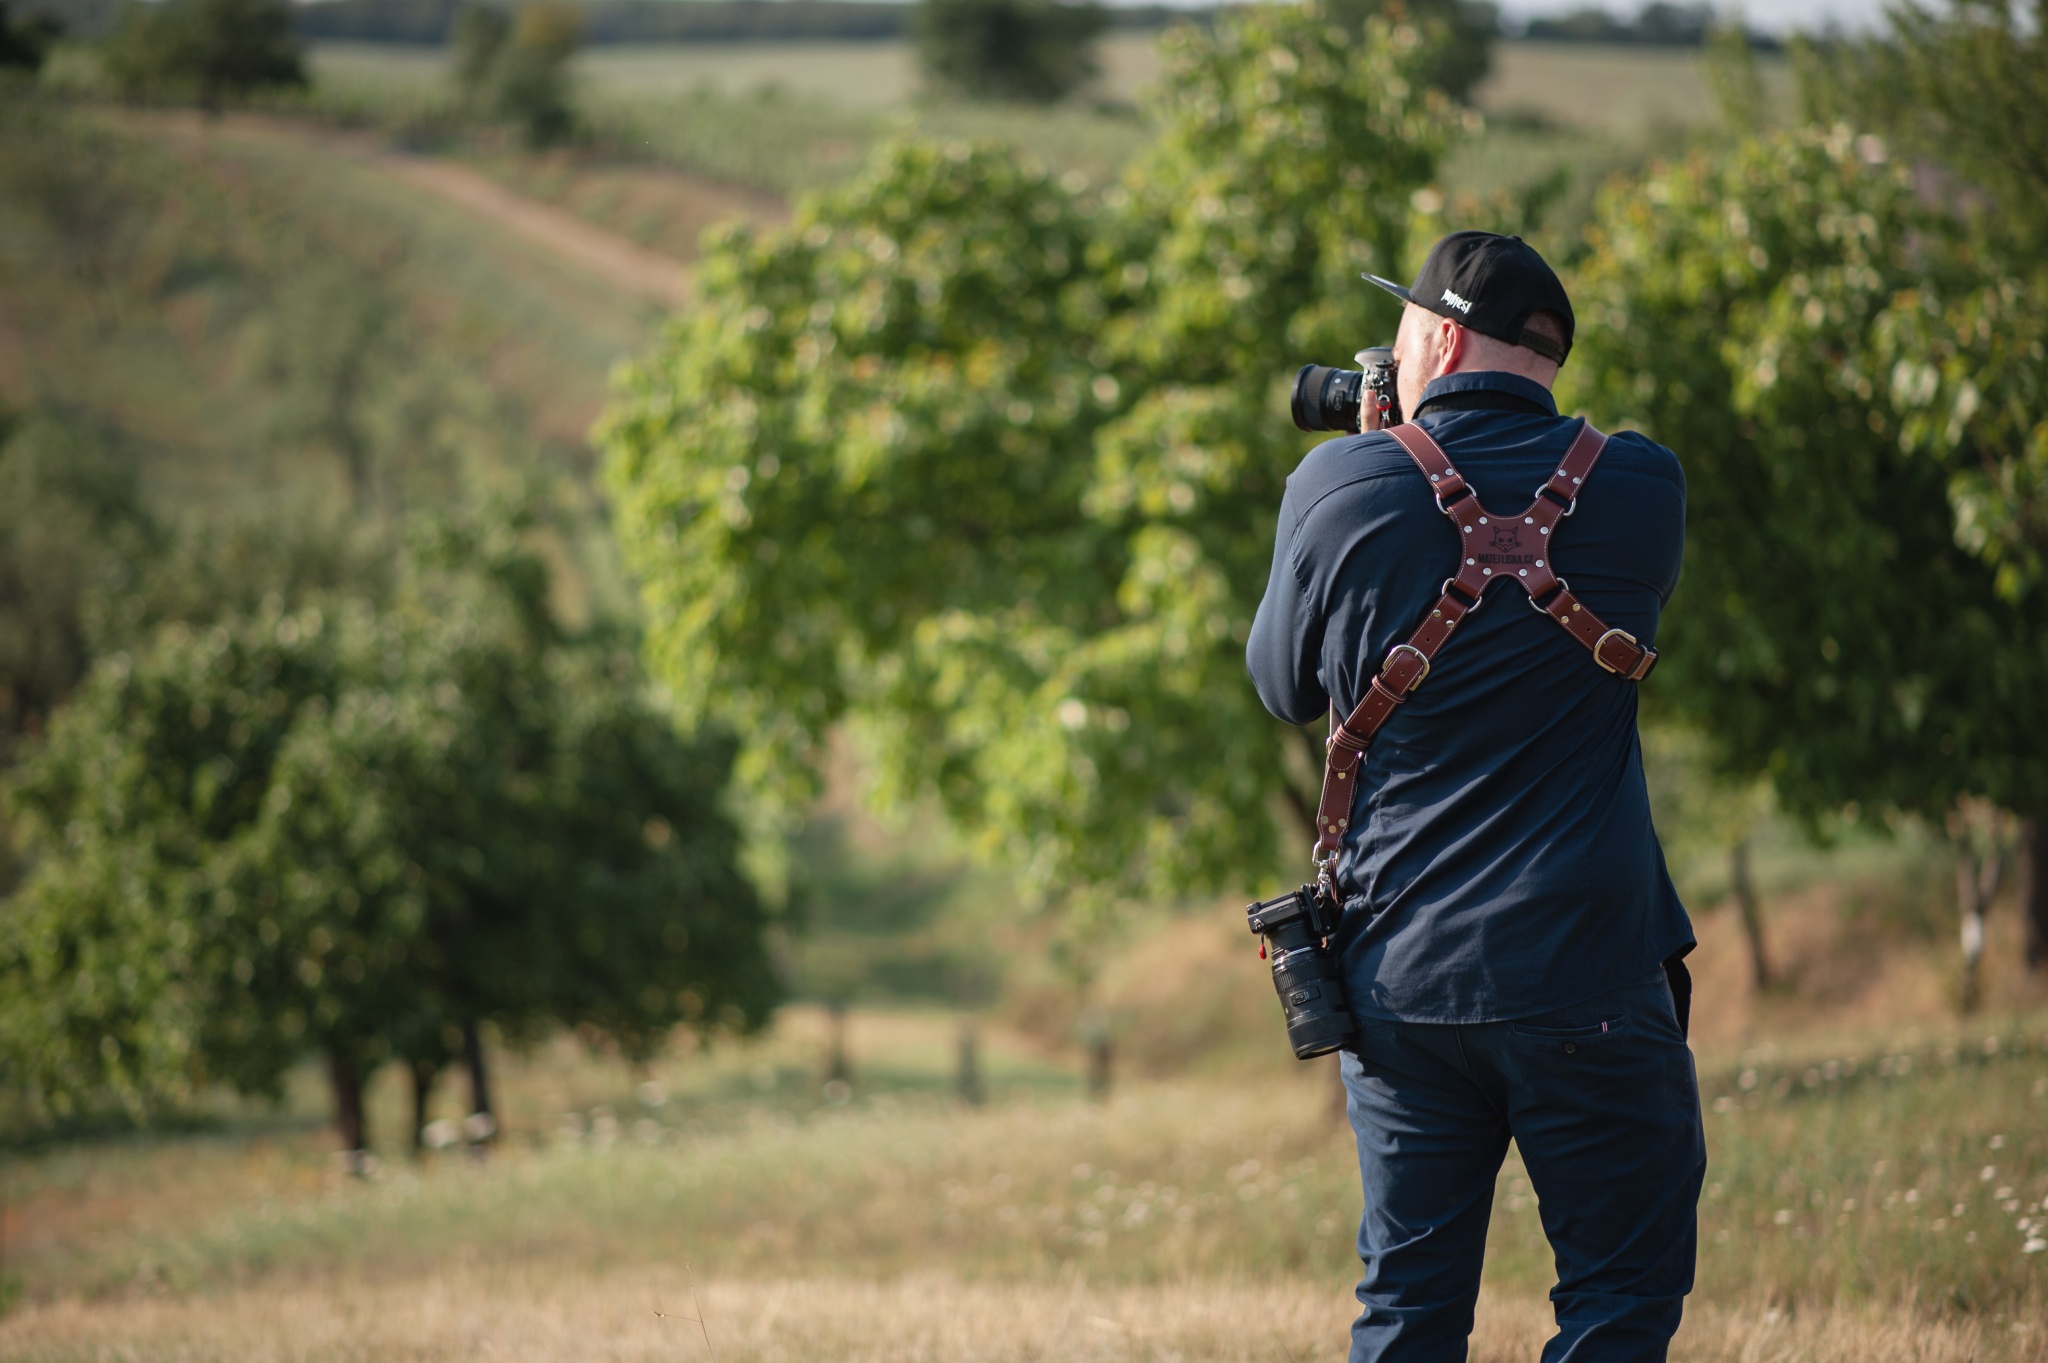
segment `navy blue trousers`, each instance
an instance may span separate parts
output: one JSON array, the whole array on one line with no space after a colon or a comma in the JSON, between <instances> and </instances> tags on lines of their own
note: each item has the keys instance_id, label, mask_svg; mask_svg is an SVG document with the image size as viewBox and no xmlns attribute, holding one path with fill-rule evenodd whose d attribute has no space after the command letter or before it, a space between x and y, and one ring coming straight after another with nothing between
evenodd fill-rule
<instances>
[{"instance_id":1,"label":"navy blue trousers","mask_svg":"<svg viewBox=\"0 0 2048 1363\"><path fill-rule=\"evenodd\" d=\"M1518 1021L1468 1025L1362 1022L1359 1048L1341 1062L1365 1195L1358 1247L1365 1272L1356 1294L1364 1310L1354 1325L1350 1363L1459 1363L1466 1358L1496 1180L1511 1137L1520 1150L1555 1258L1558 1282L1551 1292L1558 1330L1542 1352L1543 1363L1605 1363L1664 1360L1694 1274L1697 1202L1706 1164L1696 1075L1661 971L1580 1006Z\"/></svg>"}]
</instances>

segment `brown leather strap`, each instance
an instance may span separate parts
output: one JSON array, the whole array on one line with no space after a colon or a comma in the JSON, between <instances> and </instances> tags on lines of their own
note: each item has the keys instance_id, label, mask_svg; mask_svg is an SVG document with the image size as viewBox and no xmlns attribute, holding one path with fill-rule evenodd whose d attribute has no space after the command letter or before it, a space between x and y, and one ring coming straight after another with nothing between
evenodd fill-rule
<instances>
[{"instance_id":1,"label":"brown leather strap","mask_svg":"<svg viewBox=\"0 0 2048 1363\"><path fill-rule=\"evenodd\" d=\"M1505 517L1488 512L1435 440L1413 423L1387 428L1429 480L1438 506L1459 528L1463 550L1458 572L1445 581L1439 600L1407 640L1391 649L1357 705L1339 724L1333 708L1314 854L1320 876L1327 882L1353 810L1357 772L1370 740L1427 675L1435 654L1496 581L1512 581L1525 590L1532 604L1590 649L1598 665L1632 683L1648 677L1658 655L1621 630L1609 628L1575 598L1551 565L1550 542L1557 524L1575 509L1577 495L1602 453L1606 437L1586 423L1526 511Z\"/></svg>"}]
</instances>

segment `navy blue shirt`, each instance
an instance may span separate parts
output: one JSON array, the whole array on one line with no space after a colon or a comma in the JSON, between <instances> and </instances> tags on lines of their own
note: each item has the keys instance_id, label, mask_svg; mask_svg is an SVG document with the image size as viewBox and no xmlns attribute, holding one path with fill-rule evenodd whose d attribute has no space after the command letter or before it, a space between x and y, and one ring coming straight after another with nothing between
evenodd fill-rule
<instances>
[{"instance_id":1,"label":"navy blue shirt","mask_svg":"<svg viewBox=\"0 0 2048 1363\"><path fill-rule=\"evenodd\" d=\"M1345 912L1336 939L1354 1012L1370 1019L1464 1023L1513 1019L1564 1008L1641 977L1694 940L1652 827L1637 728L1637 687L1597 666L1589 651L1509 584L1495 586L1439 652L1429 675L1375 736L1359 770L1355 804L1335 876ZM1413 632L1457 567L1458 530L1436 507L1424 476L1392 436L1376 432L1330 440L1309 453L1285 486L1270 580L1250 636L1246 659L1259 695L1274 715L1297 725L1351 710L1390 648ZM1635 433L1614 434L1552 543L1555 568L1589 611L1648 645L1678 578L1683 544L1686 483L1673 453ZM1429 384L1415 421L1439 443L1490 511L1521 513L1564 454L1580 423L1559 416L1548 390L1517 375L1484 372L1451 374Z\"/></svg>"}]
</instances>

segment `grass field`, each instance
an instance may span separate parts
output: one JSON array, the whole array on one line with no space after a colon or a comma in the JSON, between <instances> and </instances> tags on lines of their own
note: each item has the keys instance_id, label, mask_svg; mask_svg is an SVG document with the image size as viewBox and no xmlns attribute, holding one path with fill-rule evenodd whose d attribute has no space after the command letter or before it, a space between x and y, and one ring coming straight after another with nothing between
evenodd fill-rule
<instances>
[{"instance_id":1,"label":"grass field","mask_svg":"<svg viewBox=\"0 0 2048 1363\"><path fill-rule=\"evenodd\" d=\"M796 1006L764 1037L628 1067L568 1040L498 1060L504 1140L488 1159L407 1153L402 1076L381 1074L371 1096L376 1175L349 1179L336 1166L317 1069L302 1069L279 1108L222 1100L196 1128L0 1150L0 1358L10 1360L904 1360L1297 1360L1338 1356L1349 1316L1358 1191L1327 1068L1294 1066L1234 905L1135 924L1092 1002L1114 1026L1121 1083L1107 1104L1083 1097L1072 992L1030 980L976 1024L989 1104L969 1110L951 1092L961 1017L897 1003L853 1013L851 1092L820 1088L825 1016ZM0 390L86 416L143 450L153 493L173 505L262 504L287 489L332 496L339 479L320 441L281 433L301 362L285 339L330 335L348 300L374 302L402 350L373 423L401 462L459 448L471 474L588 471L585 433L612 362L642 345L663 306L610 278L436 171L473 172L686 267L707 222L784 213L788 195L841 177L891 129L1012 139L1051 163L1111 175L1151 134L1127 102L1155 69L1143 38L1112 40L1102 102L1031 113L922 102L900 45L611 50L580 58L583 98L598 139L545 157L445 136L441 58L389 49L321 48L316 106L207 123L179 114L69 110L61 141L12 123L0 155ZM2048 1360L2048 988L2018 971L2014 913L1994 912L1984 1013L1957 1024L1944 855L1927 840L1854 838L1824 855L1773 829L1757 855L1779 988L1755 995L1713 854L1677 868L1701 925L1695 1045L1711 1114L1700 1282L1676 1356L1685 1360ZM1693 57L1506 44L1483 96L1490 125L1445 168L1450 191L1513 186L1567 168L1566 225L1603 174L1681 140L1710 110ZM1549 1270L1531 1191L1513 1159L1501 1175L1475 1358L1532 1358L1546 1331ZM448 1085L433 1115L454 1119L466 1106Z\"/></svg>"},{"instance_id":2,"label":"grass field","mask_svg":"<svg viewBox=\"0 0 2048 1363\"><path fill-rule=\"evenodd\" d=\"M12 1359L711 1358L693 1317L702 1315L719 1359L1294 1359L1336 1356L1348 1316L1358 1191L1328 1069L1286 1060L1271 1000L1228 905L1161 924L1104 981L1126 1046L1126 1078L1106 1104L1088 1103L1059 1038L981 1022L989 1105L963 1109L949 1092L957 1021L949 1012L868 1009L851 1018L855 1088L837 1102L817 1084L827 1023L816 1009L789 1009L766 1038L632 1067L592 1058L567 1039L501 1066L507 1139L485 1162L446 1151L417 1164L404 1157L400 1076L383 1075L372 1108L384 1164L368 1182L342 1176L329 1151L316 1076L302 1073L283 1110L231 1107L214 1129L17 1151L5 1165L7 1273L23 1301L0 1325L0 1355ZM1988 1012L1966 1027L1950 1019L1943 952L1890 923L1878 882L1853 895L1829 880L1776 898L1769 923L1792 989L1760 998L1748 990L1731 912L1702 912L1697 1043L1710 1140L1699 1283L1675 1357L1690 1360L2040 1360L2048 1344L2048 990L2018 972L2014 913L1994 914ZM1530 1188L1513 1157L1501 1173L1475 1358L1529 1358L1545 1333L1549 1265ZM1202 1064L1158 1041L1218 995L1236 1021Z\"/></svg>"}]
</instances>

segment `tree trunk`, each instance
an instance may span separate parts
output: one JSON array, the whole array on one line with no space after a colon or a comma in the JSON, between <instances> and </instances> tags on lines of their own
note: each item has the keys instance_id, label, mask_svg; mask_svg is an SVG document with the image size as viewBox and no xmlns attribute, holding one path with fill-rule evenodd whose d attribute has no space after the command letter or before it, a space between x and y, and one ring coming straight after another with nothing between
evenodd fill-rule
<instances>
[{"instance_id":1,"label":"tree trunk","mask_svg":"<svg viewBox=\"0 0 2048 1363\"><path fill-rule=\"evenodd\" d=\"M478 1024L472 1019L462 1024L464 1059L470 1081L471 1113L464 1123L464 1132L472 1149L480 1154L497 1134L498 1127L491 1095L486 1056Z\"/></svg>"},{"instance_id":2,"label":"tree trunk","mask_svg":"<svg viewBox=\"0 0 2048 1363\"><path fill-rule=\"evenodd\" d=\"M1734 845L1730 854L1731 889L1738 906L1751 960L1754 987L1759 994L1765 991L1772 985L1761 920L1761 911L1751 872L1751 848L1749 839L1743 838Z\"/></svg>"},{"instance_id":3,"label":"tree trunk","mask_svg":"<svg viewBox=\"0 0 2048 1363\"><path fill-rule=\"evenodd\" d=\"M330 1077L335 1099L335 1120L348 1172L360 1175L367 1173L367 1160L363 1076L354 1061L338 1052L330 1053Z\"/></svg>"},{"instance_id":4,"label":"tree trunk","mask_svg":"<svg viewBox=\"0 0 2048 1363\"><path fill-rule=\"evenodd\" d=\"M971 1024L962 1024L958 1041L958 1064L956 1084L959 1099L968 1106L980 1106L987 1100L979 1068L977 1036Z\"/></svg>"},{"instance_id":5,"label":"tree trunk","mask_svg":"<svg viewBox=\"0 0 2048 1363\"><path fill-rule=\"evenodd\" d=\"M415 1060L410 1065L412 1084L412 1151L415 1159L420 1158L425 1147L424 1131L427 1124L433 1086L438 1075L439 1065L429 1061Z\"/></svg>"},{"instance_id":6,"label":"tree trunk","mask_svg":"<svg viewBox=\"0 0 2048 1363\"><path fill-rule=\"evenodd\" d=\"M2048 971L2048 817L2035 816L2024 823L2021 836L2025 852L2025 878L2021 888L2021 904L2025 928L2025 960L2030 969Z\"/></svg>"},{"instance_id":7,"label":"tree trunk","mask_svg":"<svg viewBox=\"0 0 2048 1363\"><path fill-rule=\"evenodd\" d=\"M1974 852L1966 850L1958 857L1957 870L1958 901L1961 912L1960 939L1962 967L1958 1001L1960 1011L1966 1014L1975 1010L1981 1002L1981 965L1985 943L1984 914L1994 900L2003 881L2005 859L1997 849L1980 858Z\"/></svg>"},{"instance_id":8,"label":"tree trunk","mask_svg":"<svg viewBox=\"0 0 2048 1363\"><path fill-rule=\"evenodd\" d=\"M848 1005L841 1000L828 1004L829 1036L825 1083L851 1084L852 1076L846 1041Z\"/></svg>"}]
</instances>

